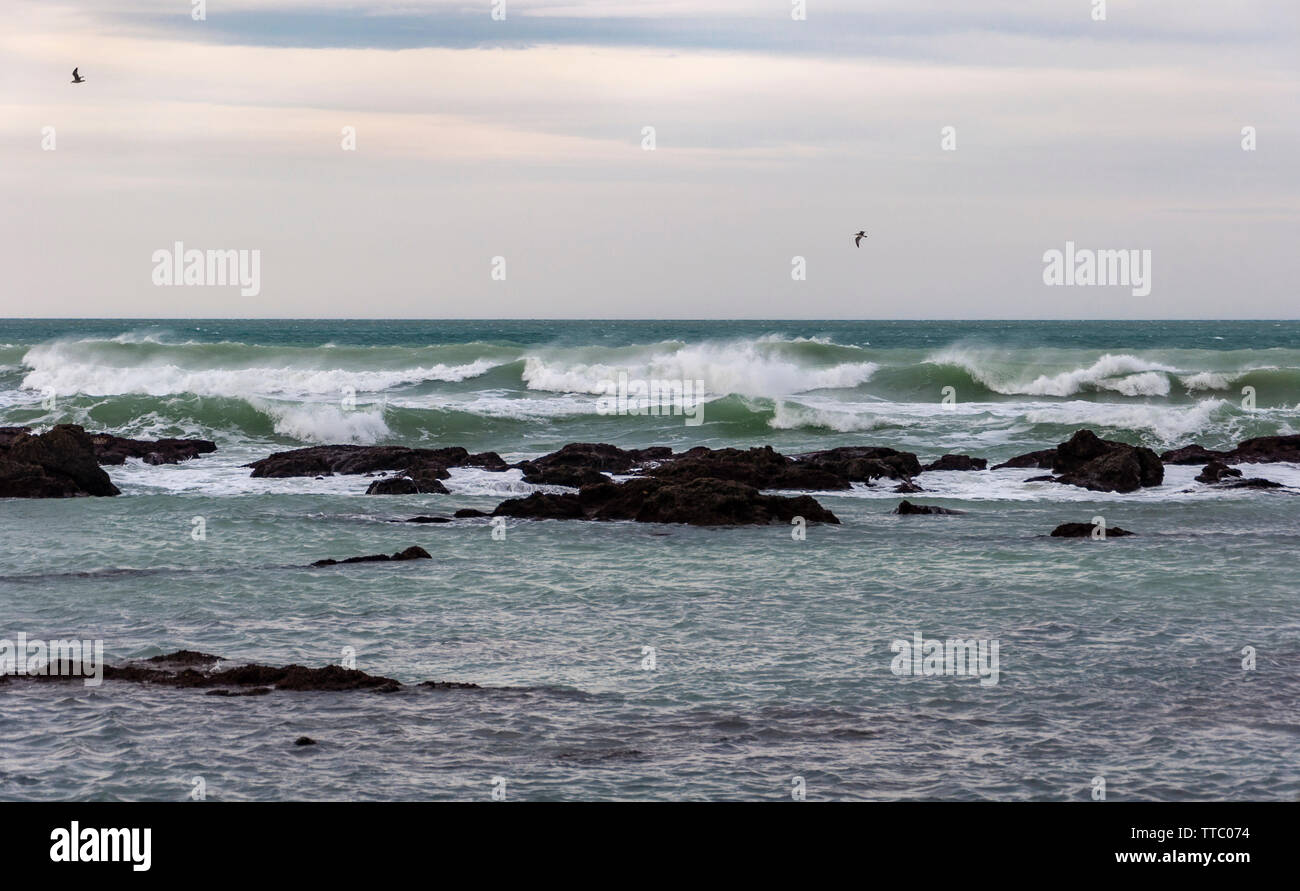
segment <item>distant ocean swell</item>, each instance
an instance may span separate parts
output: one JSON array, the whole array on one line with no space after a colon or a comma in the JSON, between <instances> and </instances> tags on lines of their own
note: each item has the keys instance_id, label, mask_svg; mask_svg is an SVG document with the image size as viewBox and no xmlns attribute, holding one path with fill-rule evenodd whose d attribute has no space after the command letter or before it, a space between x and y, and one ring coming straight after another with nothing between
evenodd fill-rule
<instances>
[{"instance_id":1,"label":"distant ocean swell","mask_svg":"<svg viewBox=\"0 0 1300 891\"><path fill-rule=\"evenodd\" d=\"M60 337L33 343L0 342L0 422L34 424L72 421L129 435L199 435L225 441L374 442L501 436L500 447L524 446L539 424L555 435L594 439L620 420L599 416L596 396L621 373L633 379L703 381L707 436L752 444L780 431L839 434L944 433L1055 441L1059 433L1088 425L1162 444L1199 438L1213 445L1249 435L1295 432L1300 421L1300 349L1224 350L1156 347L1138 350L1079 348L993 347L958 341L940 347L871 347L816 337L764 336L585 345L522 345L501 340L411 346L333 344L315 346L186 340L148 331L107 337ZM952 393L952 406L941 406L943 393Z\"/></svg>"}]
</instances>

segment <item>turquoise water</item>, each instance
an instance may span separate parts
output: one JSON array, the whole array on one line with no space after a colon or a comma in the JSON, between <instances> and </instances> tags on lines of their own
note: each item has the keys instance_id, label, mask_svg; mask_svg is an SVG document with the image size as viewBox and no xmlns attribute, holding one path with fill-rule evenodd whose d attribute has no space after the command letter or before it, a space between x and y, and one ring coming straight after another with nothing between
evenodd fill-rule
<instances>
[{"instance_id":1,"label":"turquoise water","mask_svg":"<svg viewBox=\"0 0 1300 891\"><path fill-rule=\"evenodd\" d=\"M957 517L895 517L889 487L815 495L843 521L792 541L790 530L512 521L500 542L482 520L419 527L390 521L494 504L534 489L515 475L455 469L447 495L366 497L364 478L253 480L241 465L283 447L346 441L494 449L513 461L577 440L684 447L770 444L786 452L856 443L907 448L927 461L952 450L997 460L1059 442L1079 427L1161 449L1196 441L1215 448L1252 435L1300 432L1300 322L343 322L339 321L0 321L0 425L73 422L130 436L206 436L219 451L183 465L109 467L121 498L0 502L0 597L7 636L102 638L109 659L136 658L185 647L241 660L325 665L353 646L359 668L403 680L474 681L483 689L364 694L289 693L234 699L108 682L97 688L12 681L0 686L9 731L0 740L0 797L183 799L202 775L210 799L489 798L494 777L505 777L510 799L789 798L793 776L805 778L808 798L1088 799L1099 775L1110 799L1295 799L1300 792L1299 498L1279 492L1209 490L1192 481L1199 467L1168 467L1165 485L1124 496L1024 481L1041 470L922 474L919 501L968 511ZM894 675L892 643L918 633L999 641L1000 680ZM698 427L678 415L610 416L596 412L599 384L623 371L633 378L703 380L707 395ZM401 549L420 543L435 559L408 564L310 569L311 560ZM1140 536L1103 543L1046 539L1055 524L1101 517ZM1300 486L1300 466L1268 463L1248 473ZM1242 670L1242 648L1256 648L1256 669ZM206 520L206 541L191 538L194 517ZM643 671L644 647L655 647L656 668ZM303 733L321 745L293 747Z\"/></svg>"}]
</instances>

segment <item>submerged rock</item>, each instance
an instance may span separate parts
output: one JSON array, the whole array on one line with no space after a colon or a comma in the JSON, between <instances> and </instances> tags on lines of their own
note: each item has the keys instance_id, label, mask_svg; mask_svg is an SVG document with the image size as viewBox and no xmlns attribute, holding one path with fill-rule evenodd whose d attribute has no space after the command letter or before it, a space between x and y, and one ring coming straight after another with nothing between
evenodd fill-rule
<instances>
[{"instance_id":1,"label":"submerged rock","mask_svg":"<svg viewBox=\"0 0 1300 891\"><path fill-rule=\"evenodd\" d=\"M877 478L909 480L923 471L915 454L885 447L863 446L847 446L796 455L794 459L800 464L830 472L850 482L869 482Z\"/></svg>"},{"instance_id":2,"label":"submerged rock","mask_svg":"<svg viewBox=\"0 0 1300 891\"><path fill-rule=\"evenodd\" d=\"M921 471L962 471L983 470L987 468L987 460L982 458L974 458L966 455L946 454L930 464L923 467Z\"/></svg>"},{"instance_id":3,"label":"submerged rock","mask_svg":"<svg viewBox=\"0 0 1300 891\"><path fill-rule=\"evenodd\" d=\"M216 451L216 444L210 440L166 438L153 441L124 438L105 433L92 434L92 440L98 462L103 465L122 465L127 458L138 458L151 465L174 464Z\"/></svg>"},{"instance_id":4,"label":"submerged rock","mask_svg":"<svg viewBox=\"0 0 1300 891\"><path fill-rule=\"evenodd\" d=\"M497 506L492 515L534 519L576 519L600 521L628 520L651 523L675 523L707 526L767 524L775 521L786 522L800 515L809 523L839 524L838 519L809 495L791 497L762 494L757 488L736 481L705 478L678 483L652 478L638 478L620 484L608 483L583 487L577 494L556 494L534 493L525 498L508 500Z\"/></svg>"},{"instance_id":5,"label":"submerged rock","mask_svg":"<svg viewBox=\"0 0 1300 891\"><path fill-rule=\"evenodd\" d=\"M1225 476L1232 477L1242 477L1242 471L1232 468L1220 461L1215 460L1207 464L1199 475L1195 476L1196 481L1204 483L1219 483Z\"/></svg>"},{"instance_id":6,"label":"submerged rock","mask_svg":"<svg viewBox=\"0 0 1300 891\"><path fill-rule=\"evenodd\" d=\"M392 446L324 445L279 452L246 465L253 469L251 476L257 478L277 478L341 474L363 474L381 471L402 471L413 477L424 475L446 480L448 467L477 466L494 470L504 470L507 466L494 451L471 456L463 447L432 449Z\"/></svg>"},{"instance_id":7,"label":"submerged rock","mask_svg":"<svg viewBox=\"0 0 1300 891\"><path fill-rule=\"evenodd\" d=\"M311 566L329 566L360 563L402 561L418 559L431 559L431 555L420 546L412 546L391 555L380 554L352 557L341 560L325 559L313 562Z\"/></svg>"},{"instance_id":8,"label":"submerged rock","mask_svg":"<svg viewBox=\"0 0 1300 891\"><path fill-rule=\"evenodd\" d=\"M1051 448L1032 452L1017 456L994 466L993 470L1008 468L1028 468L1051 469L1056 461L1057 448Z\"/></svg>"},{"instance_id":9,"label":"submerged rock","mask_svg":"<svg viewBox=\"0 0 1300 891\"><path fill-rule=\"evenodd\" d=\"M709 479L733 481L760 489L790 489L823 490L848 489L850 480L843 475L807 462L798 462L773 450L770 446L745 450L729 448L715 450L702 447L691 449L646 471L647 476L666 481L680 482Z\"/></svg>"},{"instance_id":10,"label":"submerged rock","mask_svg":"<svg viewBox=\"0 0 1300 891\"><path fill-rule=\"evenodd\" d=\"M896 493L911 494L917 493L925 491L920 485L915 483L910 480L906 480L899 485L895 487L892 491Z\"/></svg>"},{"instance_id":11,"label":"submerged rock","mask_svg":"<svg viewBox=\"0 0 1300 891\"><path fill-rule=\"evenodd\" d=\"M1095 529L1100 528L1091 523L1065 523L1056 527L1051 533L1051 537L1076 538L1091 538ZM1117 527L1105 527L1105 538L1132 536L1136 533Z\"/></svg>"},{"instance_id":12,"label":"submerged rock","mask_svg":"<svg viewBox=\"0 0 1300 891\"><path fill-rule=\"evenodd\" d=\"M98 496L114 496L121 493L99 465L91 437L78 425L62 424L43 434L35 435L23 428L8 428L0 447L0 497L45 498L49 497Z\"/></svg>"},{"instance_id":13,"label":"submerged rock","mask_svg":"<svg viewBox=\"0 0 1300 891\"><path fill-rule=\"evenodd\" d=\"M964 511L944 508L931 505L916 505L904 499L891 513L898 515L961 515L967 513Z\"/></svg>"},{"instance_id":14,"label":"submerged rock","mask_svg":"<svg viewBox=\"0 0 1300 891\"><path fill-rule=\"evenodd\" d=\"M317 744L317 741L307 736L299 736L294 742L294 746L308 746Z\"/></svg>"},{"instance_id":15,"label":"submerged rock","mask_svg":"<svg viewBox=\"0 0 1300 891\"><path fill-rule=\"evenodd\" d=\"M425 477L418 480L402 475L375 480L367 488L365 494L370 495L446 494L448 490L438 479L431 477Z\"/></svg>"}]
</instances>

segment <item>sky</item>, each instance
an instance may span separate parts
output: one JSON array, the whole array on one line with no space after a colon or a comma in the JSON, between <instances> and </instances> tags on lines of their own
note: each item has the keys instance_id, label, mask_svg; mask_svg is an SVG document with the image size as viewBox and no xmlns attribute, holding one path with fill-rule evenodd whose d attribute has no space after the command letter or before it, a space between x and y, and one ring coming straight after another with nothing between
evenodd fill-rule
<instances>
[{"instance_id":1,"label":"sky","mask_svg":"<svg viewBox=\"0 0 1300 891\"><path fill-rule=\"evenodd\" d=\"M569 0L401 0L397 2L250 0L0 0L0 317L697 318L1300 318L1300 5L1293 0L1110 0L1046 0ZM1046 252L1075 249L1150 251L1150 288L1045 284ZM155 251L258 250L259 287L156 285Z\"/></svg>"}]
</instances>

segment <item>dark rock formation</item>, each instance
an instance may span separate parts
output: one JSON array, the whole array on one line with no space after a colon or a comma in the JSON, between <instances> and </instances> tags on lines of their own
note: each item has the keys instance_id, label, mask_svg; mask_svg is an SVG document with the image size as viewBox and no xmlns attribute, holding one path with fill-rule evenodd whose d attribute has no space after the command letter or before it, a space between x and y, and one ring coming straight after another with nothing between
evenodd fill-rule
<instances>
[{"instance_id":1,"label":"dark rock formation","mask_svg":"<svg viewBox=\"0 0 1300 891\"><path fill-rule=\"evenodd\" d=\"M939 459L923 467L922 471L962 471L983 470L987 468L987 459L975 458L965 455L947 454Z\"/></svg>"},{"instance_id":2,"label":"dark rock formation","mask_svg":"<svg viewBox=\"0 0 1300 891\"><path fill-rule=\"evenodd\" d=\"M121 493L98 464L91 438L79 425L59 425L44 434L34 435L21 429L5 435L6 444L0 444L0 497L69 497L82 495L113 496Z\"/></svg>"},{"instance_id":3,"label":"dark rock formation","mask_svg":"<svg viewBox=\"0 0 1300 891\"><path fill-rule=\"evenodd\" d=\"M893 492L905 494L913 494L925 491L920 485L908 480L893 488Z\"/></svg>"},{"instance_id":4,"label":"dark rock formation","mask_svg":"<svg viewBox=\"0 0 1300 891\"><path fill-rule=\"evenodd\" d=\"M1295 435L1259 437L1241 441L1225 460L1230 463L1300 462L1300 434Z\"/></svg>"},{"instance_id":5,"label":"dark rock formation","mask_svg":"<svg viewBox=\"0 0 1300 891\"><path fill-rule=\"evenodd\" d=\"M1236 477L1242 477L1242 471L1232 468L1220 461L1215 460L1207 464L1199 475L1195 476L1196 481L1204 483L1219 483L1225 476Z\"/></svg>"},{"instance_id":6,"label":"dark rock formation","mask_svg":"<svg viewBox=\"0 0 1300 891\"><path fill-rule=\"evenodd\" d=\"M215 452L217 447L211 440L166 438L153 441L124 438L105 433L98 433L91 436L98 462L102 465L122 465L127 458L139 458L150 465L173 464L192 459L200 455Z\"/></svg>"},{"instance_id":7,"label":"dark rock formation","mask_svg":"<svg viewBox=\"0 0 1300 891\"><path fill-rule=\"evenodd\" d=\"M534 484L566 486L576 488L587 485L611 482L611 478L605 474L591 468L562 465L540 466L531 462L521 462L517 467L523 471L523 481Z\"/></svg>"},{"instance_id":8,"label":"dark rock formation","mask_svg":"<svg viewBox=\"0 0 1300 891\"><path fill-rule=\"evenodd\" d=\"M1051 533L1051 537L1076 538L1091 538L1095 527L1090 523L1064 523L1055 528ZM1131 536L1136 534L1118 527L1106 527L1105 532L1105 538Z\"/></svg>"},{"instance_id":9,"label":"dark rock formation","mask_svg":"<svg viewBox=\"0 0 1300 891\"><path fill-rule=\"evenodd\" d=\"M767 524L774 521L789 522L794 516L802 516L810 523L838 524L838 519L810 496L787 497L761 494L757 488L736 481L704 478L679 483L652 478L639 478L620 484L609 483L584 487L576 494L554 494L534 493L526 498L504 501L494 511L492 515L536 519L580 519L602 521L625 520L653 523L679 523L707 526Z\"/></svg>"},{"instance_id":10,"label":"dark rock formation","mask_svg":"<svg viewBox=\"0 0 1300 891\"><path fill-rule=\"evenodd\" d=\"M1056 459L1057 450L1054 448L1031 452L1014 457L993 467L994 470L1006 468L1028 468L1051 469Z\"/></svg>"},{"instance_id":11,"label":"dark rock formation","mask_svg":"<svg viewBox=\"0 0 1300 891\"><path fill-rule=\"evenodd\" d=\"M325 559L313 562L311 566L330 566L357 563L403 561L417 559L431 559L431 555L420 546L412 546L391 555L383 554L370 555L347 558L343 560Z\"/></svg>"},{"instance_id":12,"label":"dark rock formation","mask_svg":"<svg viewBox=\"0 0 1300 891\"><path fill-rule=\"evenodd\" d=\"M1057 446L1053 469L1058 481L1096 491L1130 492L1142 487L1159 485L1163 480L1163 465L1159 457L1150 449L1113 441L1102 440L1089 430L1079 430L1068 441Z\"/></svg>"},{"instance_id":13,"label":"dark rock formation","mask_svg":"<svg viewBox=\"0 0 1300 891\"><path fill-rule=\"evenodd\" d=\"M448 494L446 487L436 478L426 475L417 480L407 476L401 475L376 480L368 486L365 494L370 495L446 494Z\"/></svg>"},{"instance_id":14,"label":"dark rock formation","mask_svg":"<svg viewBox=\"0 0 1300 891\"><path fill-rule=\"evenodd\" d=\"M401 522L424 524L436 524L453 522L450 518L437 516L417 516Z\"/></svg>"},{"instance_id":15,"label":"dark rock formation","mask_svg":"<svg viewBox=\"0 0 1300 891\"><path fill-rule=\"evenodd\" d=\"M476 509L467 508L458 510L453 513L453 517L458 518L472 518L487 517L491 514Z\"/></svg>"},{"instance_id":16,"label":"dark rock formation","mask_svg":"<svg viewBox=\"0 0 1300 891\"><path fill-rule=\"evenodd\" d=\"M1287 488L1283 484L1263 478L1247 478L1239 480L1227 481L1219 483L1218 488L1239 489L1276 489Z\"/></svg>"},{"instance_id":17,"label":"dark rock formation","mask_svg":"<svg viewBox=\"0 0 1300 891\"><path fill-rule=\"evenodd\" d=\"M775 451L769 446L745 450L727 448L714 450L703 447L694 448L646 471L647 476L666 481L681 482L706 479L734 481L760 489L787 489L830 490L850 488L850 480L843 475L805 462L797 462Z\"/></svg>"},{"instance_id":18,"label":"dark rock formation","mask_svg":"<svg viewBox=\"0 0 1300 891\"><path fill-rule=\"evenodd\" d=\"M294 742L294 746L308 746L317 744L315 740L307 736L299 736Z\"/></svg>"},{"instance_id":19,"label":"dark rock formation","mask_svg":"<svg viewBox=\"0 0 1300 891\"><path fill-rule=\"evenodd\" d=\"M173 653L104 667L103 677L107 680L154 684L179 688L204 689L207 695L229 697L266 695L274 691L370 691L384 693L399 691L404 686L397 680L335 665L313 668L297 664L274 666L255 664L235 664L213 655L183 650ZM17 679L34 682L68 682L79 678L75 675L0 675L0 684ZM439 689L477 689L477 685L455 682L425 681L416 687ZM218 663L226 662L230 667L217 670Z\"/></svg>"},{"instance_id":20,"label":"dark rock formation","mask_svg":"<svg viewBox=\"0 0 1300 891\"><path fill-rule=\"evenodd\" d=\"M891 513L899 515L962 515L965 511L950 509L929 505L915 505L905 499Z\"/></svg>"},{"instance_id":21,"label":"dark rock formation","mask_svg":"<svg viewBox=\"0 0 1300 891\"><path fill-rule=\"evenodd\" d=\"M569 443L557 451L518 465L528 465L540 472L561 467L609 473L628 473L651 462L664 460L672 457L672 449L665 447L654 447L643 449L626 450L605 443Z\"/></svg>"},{"instance_id":22,"label":"dark rock formation","mask_svg":"<svg viewBox=\"0 0 1300 891\"><path fill-rule=\"evenodd\" d=\"M1227 464L1285 462L1300 462L1300 435L1258 437L1241 441L1235 448L1227 451L1214 451L1195 444L1165 452L1160 456L1162 461L1173 464L1198 464L1217 461Z\"/></svg>"},{"instance_id":23,"label":"dark rock formation","mask_svg":"<svg viewBox=\"0 0 1300 891\"><path fill-rule=\"evenodd\" d=\"M1161 461L1166 464L1183 465L1202 464L1210 462L1222 461L1228 453L1206 449L1199 445L1195 444L1164 452L1160 456Z\"/></svg>"},{"instance_id":24,"label":"dark rock formation","mask_svg":"<svg viewBox=\"0 0 1300 891\"><path fill-rule=\"evenodd\" d=\"M435 449L413 448L397 446L326 445L310 447L275 453L245 466L253 468L251 476L261 478L276 478L341 474L362 474L383 471L402 471L413 477L422 474L445 480L447 467L482 466L492 469L505 469L504 462L493 452L471 455L462 447Z\"/></svg>"},{"instance_id":25,"label":"dark rock formation","mask_svg":"<svg viewBox=\"0 0 1300 891\"><path fill-rule=\"evenodd\" d=\"M848 446L797 455L793 458L800 464L830 472L850 482L869 482L873 479L884 477L899 480L907 480L923 472L915 454L884 447L870 447Z\"/></svg>"}]
</instances>

